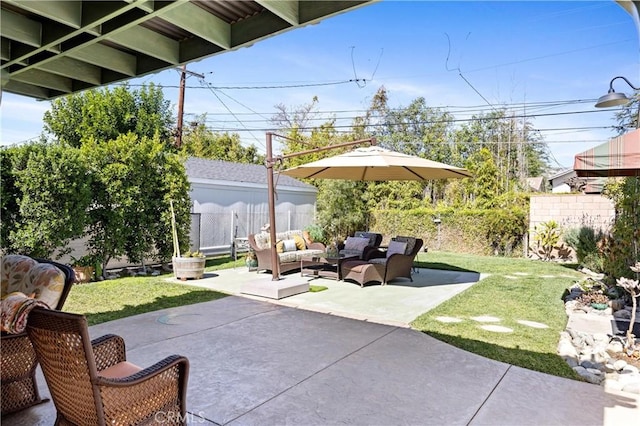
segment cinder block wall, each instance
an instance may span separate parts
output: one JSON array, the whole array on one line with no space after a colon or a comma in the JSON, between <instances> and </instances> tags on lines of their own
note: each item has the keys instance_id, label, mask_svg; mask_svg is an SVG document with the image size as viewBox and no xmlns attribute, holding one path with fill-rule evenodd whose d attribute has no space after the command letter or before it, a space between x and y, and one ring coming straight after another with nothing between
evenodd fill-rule
<instances>
[{"instance_id":1,"label":"cinder block wall","mask_svg":"<svg viewBox=\"0 0 640 426\"><path fill-rule=\"evenodd\" d=\"M535 257L535 245L534 230L537 225L552 220L556 221L561 228L561 233L572 227L587 226L605 231L609 230L615 216L614 203L609 199L597 194L546 194L544 195L532 195L530 200L529 231L529 257ZM573 260L576 257L571 253Z\"/></svg>"}]
</instances>

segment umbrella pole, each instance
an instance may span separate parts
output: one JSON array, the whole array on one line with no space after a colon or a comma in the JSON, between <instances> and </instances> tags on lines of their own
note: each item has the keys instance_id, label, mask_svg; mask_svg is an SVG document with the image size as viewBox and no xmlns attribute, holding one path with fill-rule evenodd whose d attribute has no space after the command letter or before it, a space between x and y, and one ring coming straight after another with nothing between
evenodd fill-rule
<instances>
[{"instance_id":1,"label":"umbrella pole","mask_svg":"<svg viewBox=\"0 0 640 426\"><path fill-rule=\"evenodd\" d=\"M266 132L266 159L268 192L269 225L271 253L272 282L279 280L279 266L278 255L276 249L276 231L275 198L274 177L273 170L274 162L272 148L272 140L273 134L270 132Z\"/></svg>"},{"instance_id":2,"label":"umbrella pole","mask_svg":"<svg viewBox=\"0 0 640 426\"><path fill-rule=\"evenodd\" d=\"M268 204L269 214L271 257L272 281L276 281L280 279L279 274L279 261L276 249L276 228L275 223L276 219L275 210L275 191L273 167L277 160L273 158L272 138L274 134L271 132L266 132L266 155L265 164L267 168ZM327 150L332 149L351 146L367 142L372 145L376 145L376 138L367 138L369 139L360 140L322 147L294 153L278 157L280 160L284 159Z\"/></svg>"}]
</instances>

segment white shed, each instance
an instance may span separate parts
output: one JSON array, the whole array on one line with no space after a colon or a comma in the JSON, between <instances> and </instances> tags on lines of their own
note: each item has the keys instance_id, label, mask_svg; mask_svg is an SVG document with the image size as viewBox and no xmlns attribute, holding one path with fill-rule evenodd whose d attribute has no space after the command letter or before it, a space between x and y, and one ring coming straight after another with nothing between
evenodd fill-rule
<instances>
[{"instance_id":1,"label":"white shed","mask_svg":"<svg viewBox=\"0 0 640 426\"><path fill-rule=\"evenodd\" d=\"M191 249L197 249L207 254L230 253L237 238L246 238L249 234L259 232L261 227L269 221L267 190L267 168L263 165L247 164L190 157L185 164L188 179L191 185L192 215ZM314 221L317 195L317 189L313 186L287 176L276 174L276 230L281 231L303 228Z\"/></svg>"}]
</instances>

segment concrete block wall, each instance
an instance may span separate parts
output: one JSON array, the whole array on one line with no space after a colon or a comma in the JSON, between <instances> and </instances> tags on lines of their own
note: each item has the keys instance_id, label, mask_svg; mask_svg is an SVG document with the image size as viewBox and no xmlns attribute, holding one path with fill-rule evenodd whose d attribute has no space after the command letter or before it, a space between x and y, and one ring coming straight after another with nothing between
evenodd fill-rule
<instances>
[{"instance_id":1,"label":"concrete block wall","mask_svg":"<svg viewBox=\"0 0 640 426\"><path fill-rule=\"evenodd\" d=\"M559 224L562 232L574 227L587 226L604 231L608 231L613 223L615 212L613 201L599 194L546 194L544 195L532 195L530 201L529 228L529 257L535 257L535 245L534 230L536 226L553 219ZM576 257L571 253L572 259Z\"/></svg>"}]
</instances>

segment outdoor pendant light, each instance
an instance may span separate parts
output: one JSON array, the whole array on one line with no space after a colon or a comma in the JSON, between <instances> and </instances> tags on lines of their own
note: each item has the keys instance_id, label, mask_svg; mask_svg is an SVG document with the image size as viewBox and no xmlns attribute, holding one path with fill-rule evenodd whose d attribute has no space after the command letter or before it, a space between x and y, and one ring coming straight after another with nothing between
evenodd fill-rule
<instances>
[{"instance_id":1,"label":"outdoor pendant light","mask_svg":"<svg viewBox=\"0 0 640 426\"><path fill-rule=\"evenodd\" d=\"M629 86L635 90L640 90L639 88L633 86L629 81L629 80L622 76L617 76L612 79L610 83L610 87L608 93L605 95L600 97L594 107L603 108L624 105L631 101L624 93L620 93L616 92L613 88L613 82L617 79L623 79Z\"/></svg>"}]
</instances>

